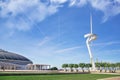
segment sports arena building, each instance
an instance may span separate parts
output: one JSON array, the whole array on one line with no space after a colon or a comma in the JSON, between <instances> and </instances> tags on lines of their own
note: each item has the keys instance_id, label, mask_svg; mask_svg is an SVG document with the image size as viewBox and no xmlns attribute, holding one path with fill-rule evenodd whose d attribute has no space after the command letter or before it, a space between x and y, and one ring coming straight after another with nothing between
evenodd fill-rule
<instances>
[{"instance_id":1,"label":"sports arena building","mask_svg":"<svg viewBox=\"0 0 120 80\"><path fill-rule=\"evenodd\" d=\"M1 49L0 50L0 70L46 70L50 68L50 65L42 64L33 64L33 62L27 58L21 55L14 53L10 53L12 52L5 51Z\"/></svg>"}]
</instances>

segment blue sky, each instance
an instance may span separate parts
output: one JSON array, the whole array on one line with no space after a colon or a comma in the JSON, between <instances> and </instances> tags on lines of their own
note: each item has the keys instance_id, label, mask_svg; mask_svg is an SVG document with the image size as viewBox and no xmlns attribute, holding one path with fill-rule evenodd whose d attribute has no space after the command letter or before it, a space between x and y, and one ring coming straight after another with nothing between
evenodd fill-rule
<instances>
[{"instance_id":1,"label":"blue sky","mask_svg":"<svg viewBox=\"0 0 120 80\"><path fill-rule=\"evenodd\" d=\"M85 34L90 32L90 13L92 13L93 19L93 33L97 34L97 40L93 41L92 44L92 50L95 61L97 59L99 60L97 61L115 62L119 62L120 60L120 36L119 38L120 30L119 32L120 28L119 29L120 23L120 0L0 0L0 48L8 51L17 53L27 57L33 61L35 63L46 64L50 64L50 65L59 67L64 63L77 63L84 62L88 63L89 61L89 57L85 41L87 40L84 37Z\"/></svg>"}]
</instances>

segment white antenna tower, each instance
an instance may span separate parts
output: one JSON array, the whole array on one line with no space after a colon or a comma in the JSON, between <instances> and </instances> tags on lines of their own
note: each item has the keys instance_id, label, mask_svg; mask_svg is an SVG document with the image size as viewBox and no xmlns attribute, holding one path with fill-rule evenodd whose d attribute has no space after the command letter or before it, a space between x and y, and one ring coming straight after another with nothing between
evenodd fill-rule
<instances>
[{"instance_id":1,"label":"white antenna tower","mask_svg":"<svg viewBox=\"0 0 120 80\"><path fill-rule=\"evenodd\" d=\"M92 15L90 13L90 33L84 35L85 38L87 38L86 43L88 50L90 58L90 62L92 65L92 70L95 71L96 70L95 65L92 54L91 50L90 45L93 40L96 40L97 37L95 33L94 35L92 32Z\"/></svg>"},{"instance_id":2,"label":"white antenna tower","mask_svg":"<svg viewBox=\"0 0 120 80\"><path fill-rule=\"evenodd\" d=\"M92 35L92 15L90 13L90 31Z\"/></svg>"}]
</instances>

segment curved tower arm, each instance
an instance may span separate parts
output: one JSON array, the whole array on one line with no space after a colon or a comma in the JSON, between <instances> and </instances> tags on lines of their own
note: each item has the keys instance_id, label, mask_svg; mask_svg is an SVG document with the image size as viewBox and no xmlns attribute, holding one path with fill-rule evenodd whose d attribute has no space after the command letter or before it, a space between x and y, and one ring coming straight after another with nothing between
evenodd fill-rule
<instances>
[{"instance_id":1,"label":"curved tower arm","mask_svg":"<svg viewBox=\"0 0 120 80\"><path fill-rule=\"evenodd\" d=\"M92 65L92 70L96 71L94 70L96 70L95 65L92 54L90 47L90 42L92 41L91 37L88 37L86 41L86 43L88 50L90 58L90 62Z\"/></svg>"},{"instance_id":2,"label":"curved tower arm","mask_svg":"<svg viewBox=\"0 0 120 80\"><path fill-rule=\"evenodd\" d=\"M92 55L90 47L90 38L87 38L86 43L88 50L90 58L91 60L92 56Z\"/></svg>"}]
</instances>

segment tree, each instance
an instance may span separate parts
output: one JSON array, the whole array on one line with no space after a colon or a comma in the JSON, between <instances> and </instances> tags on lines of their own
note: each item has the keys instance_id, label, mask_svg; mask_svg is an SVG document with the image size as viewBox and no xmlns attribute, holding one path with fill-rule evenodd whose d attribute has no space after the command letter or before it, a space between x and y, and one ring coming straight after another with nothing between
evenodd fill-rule
<instances>
[{"instance_id":1,"label":"tree","mask_svg":"<svg viewBox=\"0 0 120 80\"><path fill-rule=\"evenodd\" d=\"M62 68L64 68L64 71L68 71L66 69L68 66L68 64L62 64Z\"/></svg>"},{"instance_id":2,"label":"tree","mask_svg":"<svg viewBox=\"0 0 120 80\"><path fill-rule=\"evenodd\" d=\"M74 67L76 70L77 73L78 71L77 67L78 68L79 67L78 64L74 64Z\"/></svg>"},{"instance_id":3,"label":"tree","mask_svg":"<svg viewBox=\"0 0 120 80\"><path fill-rule=\"evenodd\" d=\"M118 66L114 63L111 63L112 72L116 72L116 66Z\"/></svg>"},{"instance_id":4,"label":"tree","mask_svg":"<svg viewBox=\"0 0 120 80\"><path fill-rule=\"evenodd\" d=\"M95 64L97 68L98 71L99 69L101 73L103 69L104 70L105 70L106 73L108 69L110 71L111 70L110 67L110 63L105 62L101 62L101 63L98 62L96 63Z\"/></svg>"},{"instance_id":5,"label":"tree","mask_svg":"<svg viewBox=\"0 0 120 80\"><path fill-rule=\"evenodd\" d=\"M69 67L71 72L73 71L74 64L68 64Z\"/></svg>"},{"instance_id":6,"label":"tree","mask_svg":"<svg viewBox=\"0 0 120 80\"><path fill-rule=\"evenodd\" d=\"M120 62L118 62L117 64L116 62L117 69L120 70Z\"/></svg>"},{"instance_id":7,"label":"tree","mask_svg":"<svg viewBox=\"0 0 120 80\"><path fill-rule=\"evenodd\" d=\"M81 67L82 71L84 72L85 63L81 63L80 62L79 67Z\"/></svg>"},{"instance_id":8,"label":"tree","mask_svg":"<svg viewBox=\"0 0 120 80\"><path fill-rule=\"evenodd\" d=\"M57 67L54 67L50 68L50 70L58 70L58 68Z\"/></svg>"},{"instance_id":9,"label":"tree","mask_svg":"<svg viewBox=\"0 0 120 80\"><path fill-rule=\"evenodd\" d=\"M106 65L105 65L109 71L110 72L111 72L110 63L106 63Z\"/></svg>"},{"instance_id":10,"label":"tree","mask_svg":"<svg viewBox=\"0 0 120 80\"><path fill-rule=\"evenodd\" d=\"M105 72L107 72L107 70L109 67L109 63L104 62L104 64L103 62L104 66Z\"/></svg>"},{"instance_id":11,"label":"tree","mask_svg":"<svg viewBox=\"0 0 120 80\"><path fill-rule=\"evenodd\" d=\"M99 63L100 65L100 71L101 73L104 68L104 66L105 66L103 62Z\"/></svg>"},{"instance_id":12,"label":"tree","mask_svg":"<svg viewBox=\"0 0 120 80\"><path fill-rule=\"evenodd\" d=\"M88 70L89 73L90 71L90 67L92 67L92 64L88 63L89 64L85 64L85 66Z\"/></svg>"},{"instance_id":13,"label":"tree","mask_svg":"<svg viewBox=\"0 0 120 80\"><path fill-rule=\"evenodd\" d=\"M98 62L96 64L95 62L95 66L97 67L97 70L100 70L100 63Z\"/></svg>"}]
</instances>

